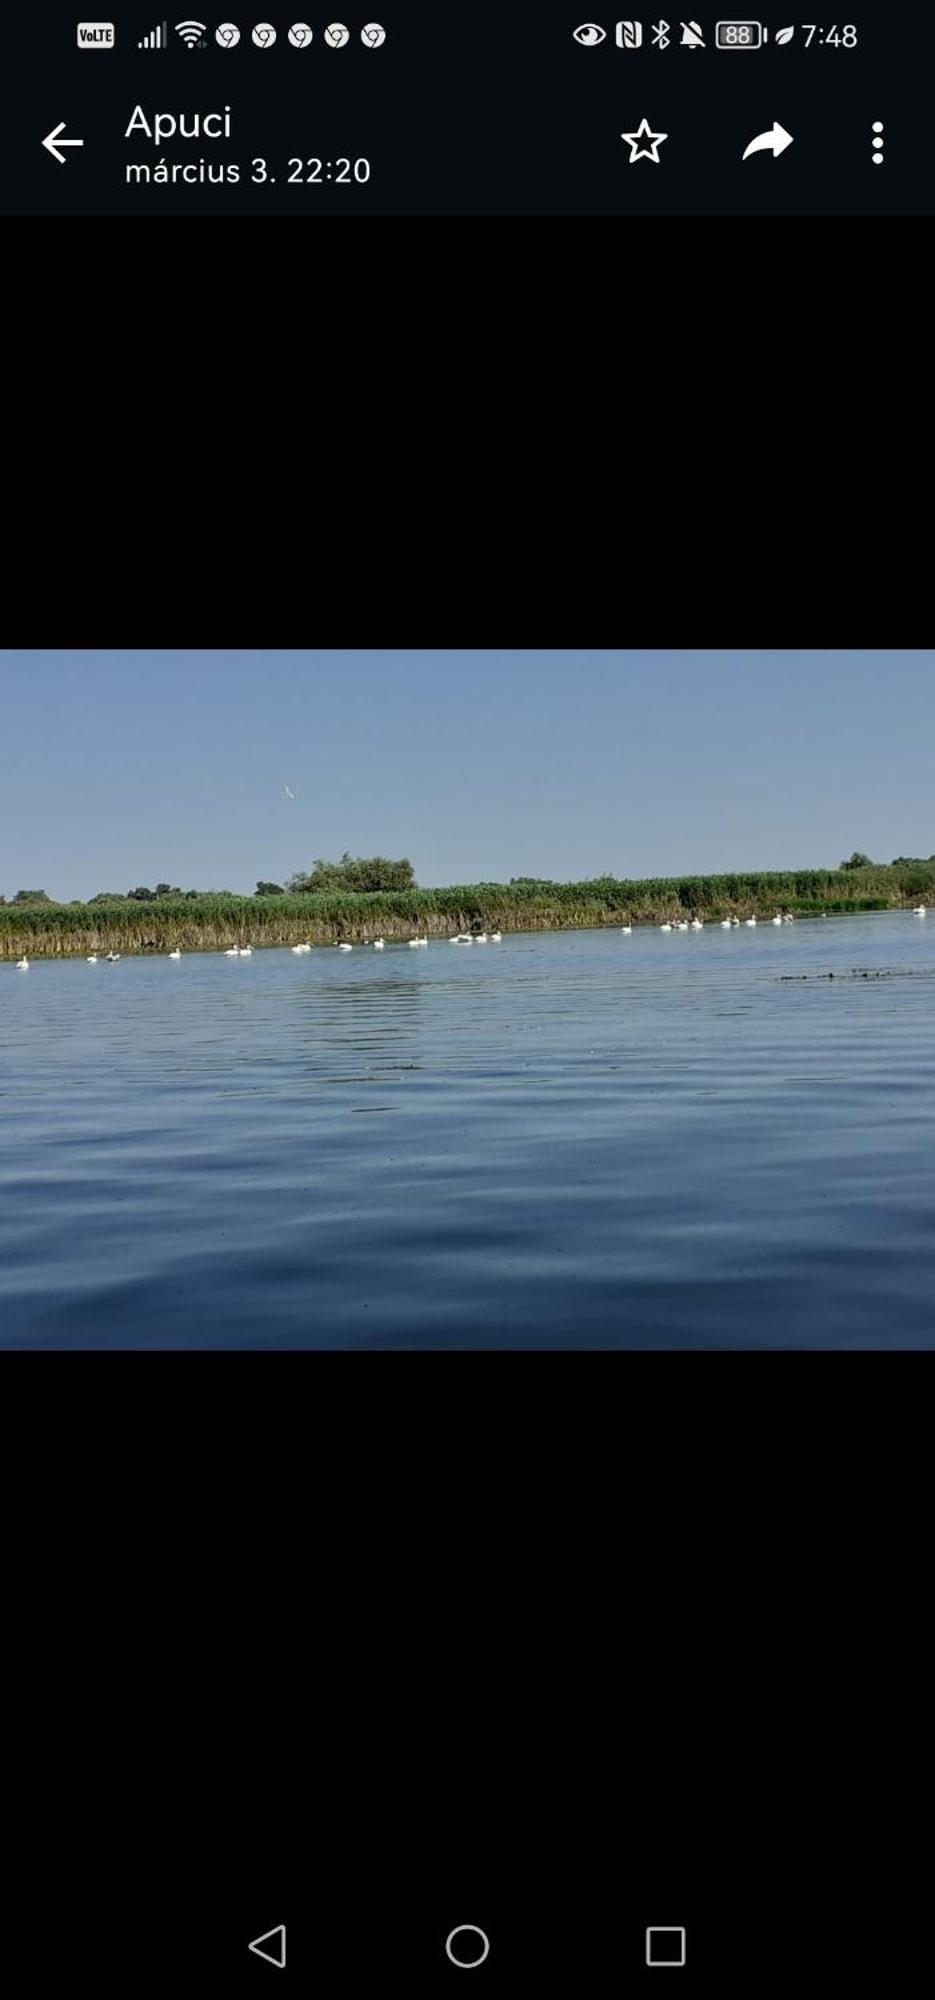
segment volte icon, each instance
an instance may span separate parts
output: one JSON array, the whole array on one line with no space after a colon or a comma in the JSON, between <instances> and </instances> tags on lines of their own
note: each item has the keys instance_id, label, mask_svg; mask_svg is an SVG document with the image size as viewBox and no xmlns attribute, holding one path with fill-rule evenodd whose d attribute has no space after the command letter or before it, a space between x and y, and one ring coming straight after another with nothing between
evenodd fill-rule
<instances>
[{"instance_id":1,"label":"volte icon","mask_svg":"<svg viewBox=\"0 0 935 2000\"><path fill-rule=\"evenodd\" d=\"M85 49L113 48L115 43L115 27L114 23L98 22L78 22L77 27L77 47Z\"/></svg>"}]
</instances>

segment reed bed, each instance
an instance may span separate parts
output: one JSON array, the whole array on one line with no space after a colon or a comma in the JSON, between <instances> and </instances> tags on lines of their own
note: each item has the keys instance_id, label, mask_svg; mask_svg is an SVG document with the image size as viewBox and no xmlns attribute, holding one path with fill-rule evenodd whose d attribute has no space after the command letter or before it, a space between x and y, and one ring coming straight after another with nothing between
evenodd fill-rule
<instances>
[{"instance_id":1,"label":"reed bed","mask_svg":"<svg viewBox=\"0 0 935 2000\"><path fill-rule=\"evenodd\" d=\"M802 916L903 907L920 900L935 902L935 865L908 864L904 867L664 878L630 881L607 877L579 883L520 882L366 894L335 893L252 897L219 896L89 905L0 906L0 957L52 957L113 950L128 952L223 949L234 944L280 946L305 941L320 945L404 938L416 933L442 938L477 924L506 931L599 927L623 922L656 923L689 913L711 921L730 915L770 916L781 908Z\"/></svg>"}]
</instances>

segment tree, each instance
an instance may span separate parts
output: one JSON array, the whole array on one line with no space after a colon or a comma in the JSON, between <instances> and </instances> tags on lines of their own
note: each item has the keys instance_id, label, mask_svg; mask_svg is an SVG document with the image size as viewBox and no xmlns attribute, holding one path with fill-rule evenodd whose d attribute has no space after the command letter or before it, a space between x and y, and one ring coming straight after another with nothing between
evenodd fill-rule
<instances>
[{"instance_id":1,"label":"tree","mask_svg":"<svg viewBox=\"0 0 935 2000\"><path fill-rule=\"evenodd\" d=\"M52 900L43 889L30 889L28 890L21 890L16 893L12 900L14 904L19 905L36 903L43 904L49 904Z\"/></svg>"},{"instance_id":2,"label":"tree","mask_svg":"<svg viewBox=\"0 0 935 2000\"><path fill-rule=\"evenodd\" d=\"M875 866L867 855L855 850L849 860L845 860L840 864L841 870L854 870Z\"/></svg>"},{"instance_id":3,"label":"tree","mask_svg":"<svg viewBox=\"0 0 935 2000\"><path fill-rule=\"evenodd\" d=\"M166 883L158 883L155 888L154 894L157 899L167 897L180 897L182 893L181 889L176 886L171 886Z\"/></svg>"},{"instance_id":4,"label":"tree","mask_svg":"<svg viewBox=\"0 0 935 2000\"><path fill-rule=\"evenodd\" d=\"M127 895L129 900L147 901L154 900L154 893L149 887L141 886L128 892Z\"/></svg>"},{"instance_id":5,"label":"tree","mask_svg":"<svg viewBox=\"0 0 935 2000\"><path fill-rule=\"evenodd\" d=\"M257 897L282 895L285 892L281 886L275 883L264 881L258 881L256 887L255 893Z\"/></svg>"},{"instance_id":6,"label":"tree","mask_svg":"<svg viewBox=\"0 0 935 2000\"><path fill-rule=\"evenodd\" d=\"M292 893L317 893L341 890L354 893L366 893L385 890L407 890L416 887L412 863L407 859L395 861L383 857L361 858L345 853L339 862L333 863L320 859L316 861L311 875L300 873L293 876L288 886Z\"/></svg>"}]
</instances>

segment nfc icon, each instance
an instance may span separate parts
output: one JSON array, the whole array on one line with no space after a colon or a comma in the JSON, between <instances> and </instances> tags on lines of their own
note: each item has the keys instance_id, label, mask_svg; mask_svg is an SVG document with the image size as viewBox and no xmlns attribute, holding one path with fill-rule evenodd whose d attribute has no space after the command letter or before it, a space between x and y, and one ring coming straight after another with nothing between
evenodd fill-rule
<instances>
[{"instance_id":1,"label":"nfc icon","mask_svg":"<svg viewBox=\"0 0 935 2000\"><path fill-rule=\"evenodd\" d=\"M636 48L642 45L643 34L642 23L638 21L621 21L616 24L616 40L617 46L625 48Z\"/></svg>"}]
</instances>

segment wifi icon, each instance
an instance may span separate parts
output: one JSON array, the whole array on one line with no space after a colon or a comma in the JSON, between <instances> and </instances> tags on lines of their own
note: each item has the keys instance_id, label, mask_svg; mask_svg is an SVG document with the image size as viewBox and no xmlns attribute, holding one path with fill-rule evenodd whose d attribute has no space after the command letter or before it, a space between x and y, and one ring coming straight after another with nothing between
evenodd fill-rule
<instances>
[{"instance_id":1,"label":"wifi icon","mask_svg":"<svg viewBox=\"0 0 935 2000\"><path fill-rule=\"evenodd\" d=\"M203 39L207 25L196 21L186 21L175 25L175 31L189 48L199 45L205 46Z\"/></svg>"}]
</instances>

